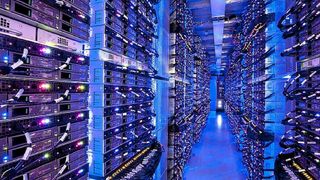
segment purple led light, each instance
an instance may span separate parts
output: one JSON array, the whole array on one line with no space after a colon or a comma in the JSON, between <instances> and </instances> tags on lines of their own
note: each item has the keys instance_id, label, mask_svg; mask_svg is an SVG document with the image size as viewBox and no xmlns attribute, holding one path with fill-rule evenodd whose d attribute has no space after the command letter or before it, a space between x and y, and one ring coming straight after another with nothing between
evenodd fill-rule
<instances>
[{"instance_id":1,"label":"purple led light","mask_svg":"<svg viewBox=\"0 0 320 180\"><path fill-rule=\"evenodd\" d=\"M51 49L49 48L44 48L46 47L42 48L41 47L40 52L47 54L50 54L51 53Z\"/></svg>"},{"instance_id":2,"label":"purple led light","mask_svg":"<svg viewBox=\"0 0 320 180\"><path fill-rule=\"evenodd\" d=\"M83 141L79 141L76 145L76 147L79 147L84 145L84 142Z\"/></svg>"},{"instance_id":3,"label":"purple led light","mask_svg":"<svg viewBox=\"0 0 320 180\"><path fill-rule=\"evenodd\" d=\"M78 57L77 59L80 61L84 61L86 59L83 57Z\"/></svg>"},{"instance_id":4,"label":"purple led light","mask_svg":"<svg viewBox=\"0 0 320 180\"><path fill-rule=\"evenodd\" d=\"M42 119L39 124L40 125L46 125L50 123L51 122L50 119L45 118L47 119Z\"/></svg>"},{"instance_id":5,"label":"purple led light","mask_svg":"<svg viewBox=\"0 0 320 180\"><path fill-rule=\"evenodd\" d=\"M84 171L85 170L81 169L76 173L79 174L80 174L84 172Z\"/></svg>"},{"instance_id":6,"label":"purple led light","mask_svg":"<svg viewBox=\"0 0 320 180\"><path fill-rule=\"evenodd\" d=\"M78 15L78 16L83 19L85 19L85 15L81 14Z\"/></svg>"},{"instance_id":7,"label":"purple led light","mask_svg":"<svg viewBox=\"0 0 320 180\"><path fill-rule=\"evenodd\" d=\"M84 113L79 113L77 116L77 118L83 118L84 117Z\"/></svg>"}]
</instances>

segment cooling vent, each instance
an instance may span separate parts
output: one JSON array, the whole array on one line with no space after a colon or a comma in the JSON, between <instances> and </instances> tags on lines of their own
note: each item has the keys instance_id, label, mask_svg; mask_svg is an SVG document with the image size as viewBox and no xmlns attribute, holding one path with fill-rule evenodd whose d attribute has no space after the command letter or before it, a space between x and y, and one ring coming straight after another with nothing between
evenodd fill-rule
<instances>
[{"instance_id":1,"label":"cooling vent","mask_svg":"<svg viewBox=\"0 0 320 180\"><path fill-rule=\"evenodd\" d=\"M7 20L7 19L1 17L0 20L0 27L4 27L5 28L5 29L1 29L3 28L0 28L1 33L2 32L10 33L9 32L8 30L4 30L6 29L9 28L10 28L10 24Z\"/></svg>"},{"instance_id":2,"label":"cooling vent","mask_svg":"<svg viewBox=\"0 0 320 180\"><path fill-rule=\"evenodd\" d=\"M68 46L68 40L64 38L58 37L58 44L65 46Z\"/></svg>"}]
</instances>

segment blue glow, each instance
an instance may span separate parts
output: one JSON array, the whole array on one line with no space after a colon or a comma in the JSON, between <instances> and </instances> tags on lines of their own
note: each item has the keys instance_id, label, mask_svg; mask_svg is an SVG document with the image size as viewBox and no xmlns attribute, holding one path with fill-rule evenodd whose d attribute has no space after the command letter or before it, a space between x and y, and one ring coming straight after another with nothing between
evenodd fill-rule
<instances>
[{"instance_id":1,"label":"blue glow","mask_svg":"<svg viewBox=\"0 0 320 180\"><path fill-rule=\"evenodd\" d=\"M5 163L8 162L9 157L8 156L4 156L3 159L4 164Z\"/></svg>"},{"instance_id":2,"label":"blue glow","mask_svg":"<svg viewBox=\"0 0 320 180\"><path fill-rule=\"evenodd\" d=\"M223 120L222 119L222 115L220 114L218 115L217 116L217 125L218 129L221 129L222 127Z\"/></svg>"},{"instance_id":3,"label":"blue glow","mask_svg":"<svg viewBox=\"0 0 320 180\"><path fill-rule=\"evenodd\" d=\"M201 141L195 145L192 151L192 154L196 154L189 160L188 164L184 170L184 179L190 180L197 179L215 180L230 179L234 180L237 179L246 179L243 170L242 158L241 153L237 151L234 147L234 140L229 128L225 125L220 128L217 123L219 116L222 117L227 123L227 117L223 114L217 114L217 116L215 111L211 111L208 119L208 123L205 129L204 129Z\"/></svg>"},{"instance_id":4,"label":"blue glow","mask_svg":"<svg viewBox=\"0 0 320 180\"><path fill-rule=\"evenodd\" d=\"M215 47L216 65L218 71L220 71L221 67L222 49L223 40L224 22L222 21L214 21L213 23L214 41ZM210 0L211 2L211 13L212 17L220 16L224 16L225 15L225 11L226 1L224 0Z\"/></svg>"},{"instance_id":5,"label":"blue glow","mask_svg":"<svg viewBox=\"0 0 320 180\"><path fill-rule=\"evenodd\" d=\"M8 56L4 56L3 58L5 63L8 63L8 58L9 60Z\"/></svg>"},{"instance_id":6,"label":"blue glow","mask_svg":"<svg viewBox=\"0 0 320 180\"><path fill-rule=\"evenodd\" d=\"M283 95L283 85L287 79L290 79L292 73L286 70L286 65L285 61L279 61L279 59L282 59L280 52L282 52L285 48L285 42L281 36L274 36L270 41L266 42L266 47L274 47L278 51L268 58L267 59L268 63L275 63L271 70L266 71L266 74L271 74L276 77L274 80L271 80L266 83L265 92L266 94L270 94L271 86L273 87L272 90L276 98L272 97L269 99L265 100L265 109L277 109L277 111L271 113L264 116L267 119L272 119L276 124L266 124L265 127L266 130L279 134L284 131L283 126L280 125L283 118L285 118L285 113L286 101ZM270 23L267 27L265 32L266 36L271 36L275 34L281 34L280 30L278 29L276 25L280 17L284 14L285 10L285 1L275 0L270 4L266 7L266 11L270 13L275 13L275 18L274 22ZM275 139L274 145L264 148L264 154L267 155L275 156L282 150L279 146L279 139ZM275 159L269 159L264 161L263 166L266 168L274 169ZM273 176L274 172L268 171L264 173L264 176Z\"/></svg>"}]
</instances>

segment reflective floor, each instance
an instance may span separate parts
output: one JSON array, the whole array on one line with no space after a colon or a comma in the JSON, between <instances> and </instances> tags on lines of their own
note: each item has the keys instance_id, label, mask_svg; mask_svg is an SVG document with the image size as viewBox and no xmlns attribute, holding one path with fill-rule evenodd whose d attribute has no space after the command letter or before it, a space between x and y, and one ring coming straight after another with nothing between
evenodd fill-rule
<instances>
[{"instance_id":1,"label":"reflective floor","mask_svg":"<svg viewBox=\"0 0 320 180\"><path fill-rule=\"evenodd\" d=\"M231 133L228 128L227 117L223 114L216 114L215 112L211 112L209 116L208 122L206 127L202 135L200 142L194 146L191 158L184 171L184 180L240 180L245 180L244 169L241 162L241 155L236 149L233 141L233 137Z\"/></svg>"}]
</instances>

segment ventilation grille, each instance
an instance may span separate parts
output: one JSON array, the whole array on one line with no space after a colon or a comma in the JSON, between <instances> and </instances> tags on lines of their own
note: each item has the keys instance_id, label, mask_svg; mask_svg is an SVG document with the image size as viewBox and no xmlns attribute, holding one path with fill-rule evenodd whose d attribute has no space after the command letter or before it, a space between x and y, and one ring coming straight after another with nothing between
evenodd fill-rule
<instances>
[{"instance_id":1,"label":"ventilation grille","mask_svg":"<svg viewBox=\"0 0 320 180\"><path fill-rule=\"evenodd\" d=\"M9 31L8 30L4 30L8 28L10 28L10 23L7 21L8 20L2 17L0 17L0 27L4 27L5 28L5 29L2 28L0 28L0 31L3 32L9 33Z\"/></svg>"},{"instance_id":2,"label":"ventilation grille","mask_svg":"<svg viewBox=\"0 0 320 180\"><path fill-rule=\"evenodd\" d=\"M64 38L58 37L58 44L65 46L68 46L68 40Z\"/></svg>"}]
</instances>

